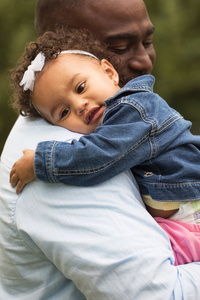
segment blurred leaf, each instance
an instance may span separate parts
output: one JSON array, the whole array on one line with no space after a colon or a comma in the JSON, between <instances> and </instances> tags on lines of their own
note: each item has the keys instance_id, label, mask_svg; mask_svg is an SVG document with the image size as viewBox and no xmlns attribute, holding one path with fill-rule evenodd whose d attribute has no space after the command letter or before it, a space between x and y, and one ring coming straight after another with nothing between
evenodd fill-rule
<instances>
[{"instance_id":1,"label":"blurred leaf","mask_svg":"<svg viewBox=\"0 0 200 300\"><path fill-rule=\"evenodd\" d=\"M33 25L34 21L35 6L37 1L35 0L0 0L0 47L1 51L0 60L0 138L0 152L1 152L6 139L17 117L16 113L12 109L9 104L10 95L9 82L9 70L14 66L24 50L29 41L36 38L36 33Z\"/></svg>"},{"instance_id":2,"label":"blurred leaf","mask_svg":"<svg viewBox=\"0 0 200 300\"><path fill-rule=\"evenodd\" d=\"M189 2L185 0L170 0L166 1L150 0L145 0L151 19L156 29L154 43L157 54L157 59L153 74L156 78L155 91L161 95L172 107L176 109L187 119L191 120L193 123L192 131L196 134L200 134L200 118L199 116L200 102L199 98L200 94L200 47L200 37L199 33L200 23L199 13L200 7L200 0L192 0Z\"/></svg>"}]
</instances>

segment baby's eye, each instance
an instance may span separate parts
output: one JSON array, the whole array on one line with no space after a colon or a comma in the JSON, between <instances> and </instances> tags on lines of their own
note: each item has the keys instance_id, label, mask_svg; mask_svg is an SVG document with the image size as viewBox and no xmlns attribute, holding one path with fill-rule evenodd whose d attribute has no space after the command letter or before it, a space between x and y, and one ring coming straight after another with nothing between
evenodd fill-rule
<instances>
[{"instance_id":1,"label":"baby's eye","mask_svg":"<svg viewBox=\"0 0 200 300\"><path fill-rule=\"evenodd\" d=\"M82 83L78 86L77 91L78 94L82 93L85 87L85 82Z\"/></svg>"},{"instance_id":2,"label":"baby's eye","mask_svg":"<svg viewBox=\"0 0 200 300\"><path fill-rule=\"evenodd\" d=\"M66 108L62 111L61 115L61 119L62 119L68 115L69 113L70 108Z\"/></svg>"}]
</instances>

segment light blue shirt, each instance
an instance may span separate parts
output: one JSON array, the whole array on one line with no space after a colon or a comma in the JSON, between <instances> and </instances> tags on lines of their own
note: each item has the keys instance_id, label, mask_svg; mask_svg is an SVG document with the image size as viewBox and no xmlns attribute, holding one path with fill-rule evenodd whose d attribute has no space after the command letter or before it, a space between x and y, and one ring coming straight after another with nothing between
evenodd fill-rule
<instances>
[{"instance_id":1,"label":"light blue shirt","mask_svg":"<svg viewBox=\"0 0 200 300\"><path fill-rule=\"evenodd\" d=\"M0 299L5 300L18 299L37 300L41 299L48 300L81 300L85 299L92 300L133 300L172 300L195 300L200 299L200 262L177 267L173 266L174 258L167 235L146 211L141 200L135 181L130 172L123 173L102 184L87 188L67 186L60 184L47 184L36 180L26 186L21 194L17 196L9 183L9 173L13 164L22 154L24 148L34 149L39 141L52 139L65 140L80 137L64 129L50 125L43 120L31 121L20 116L8 139L1 157L0 170Z\"/></svg>"}]
</instances>

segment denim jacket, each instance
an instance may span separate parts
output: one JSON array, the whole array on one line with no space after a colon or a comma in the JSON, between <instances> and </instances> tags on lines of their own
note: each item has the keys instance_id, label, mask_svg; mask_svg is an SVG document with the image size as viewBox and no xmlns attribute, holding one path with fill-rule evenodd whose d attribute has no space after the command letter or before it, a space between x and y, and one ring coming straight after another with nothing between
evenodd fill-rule
<instances>
[{"instance_id":1,"label":"denim jacket","mask_svg":"<svg viewBox=\"0 0 200 300\"><path fill-rule=\"evenodd\" d=\"M135 78L129 82L112 97L106 100L106 107L101 125L95 131L95 133L81 137L79 141L74 140L71 144L63 142L52 141L39 143L35 155L35 169L36 177L41 180L51 182L61 182L67 184L82 186L87 186L96 184L104 181L130 168L131 168L139 186L141 194L145 195L149 194L155 201L191 201L200 199L200 174L199 170L200 154L200 136L193 136L190 131L191 123L185 120L178 112L173 109L159 96L153 92L154 77L150 75L145 75Z\"/></svg>"}]
</instances>

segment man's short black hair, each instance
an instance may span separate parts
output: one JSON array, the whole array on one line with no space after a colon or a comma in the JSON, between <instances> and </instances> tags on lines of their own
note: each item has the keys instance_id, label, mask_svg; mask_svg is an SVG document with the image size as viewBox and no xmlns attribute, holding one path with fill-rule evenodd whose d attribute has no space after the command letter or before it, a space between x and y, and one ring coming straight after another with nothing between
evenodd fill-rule
<instances>
[{"instance_id":1,"label":"man's short black hair","mask_svg":"<svg viewBox=\"0 0 200 300\"><path fill-rule=\"evenodd\" d=\"M67 14L74 13L78 12L84 8L85 0L38 0L36 5L35 16L35 27L38 34L41 35L45 32L51 30L53 31L57 26L57 24L60 26L67 22ZM50 22L47 21L50 20ZM65 13L62 12L64 11ZM58 18L59 15L59 20Z\"/></svg>"}]
</instances>

